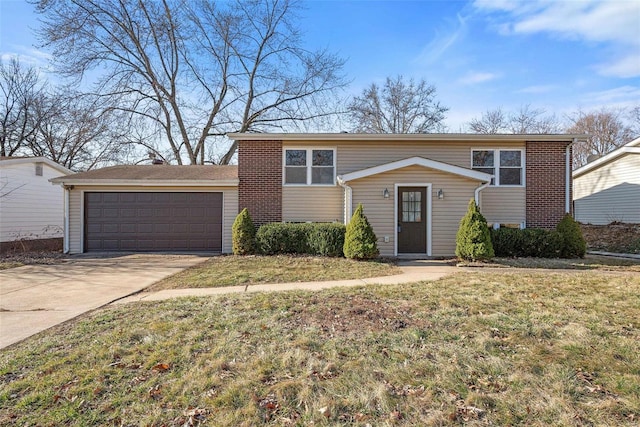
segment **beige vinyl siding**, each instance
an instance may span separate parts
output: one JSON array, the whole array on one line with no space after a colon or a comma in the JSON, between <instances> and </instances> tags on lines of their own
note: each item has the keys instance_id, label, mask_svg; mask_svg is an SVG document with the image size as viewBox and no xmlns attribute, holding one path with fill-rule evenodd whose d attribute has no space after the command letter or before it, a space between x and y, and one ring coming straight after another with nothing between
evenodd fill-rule
<instances>
[{"instance_id":1,"label":"beige vinyl siding","mask_svg":"<svg viewBox=\"0 0 640 427\"><path fill-rule=\"evenodd\" d=\"M526 221L526 189L523 187L488 187L480 192L480 208L488 223L519 224Z\"/></svg>"},{"instance_id":2,"label":"beige vinyl siding","mask_svg":"<svg viewBox=\"0 0 640 427\"><path fill-rule=\"evenodd\" d=\"M284 186L282 193L282 215L283 221L292 222L343 222L343 207L344 193L342 188L338 186L325 187L313 186Z\"/></svg>"},{"instance_id":3,"label":"beige vinyl siding","mask_svg":"<svg viewBox=\"0 0 640 427\"><path fill-rule=\"evenodd\" d=\"M616 221L634 223L640 223L640 154L629 153L609 163L605 164L574 179L574 206L576 219L581 222L601 225Z\"/></svg>"},{"instance_id":4,"label":"beige vinyl siding","mask_svg":"<svg viewBox=\"0 0 640 427\"><path fill-rule=\"evenodd\" d=\"M223 192L223 230L222 253L232 253L232 225L238 213L238 192L237 187L159 187L137 186L115 186L111 187L97 186L76 186L70 191L69 240L69 247L70 253L82 253L83 228L83 200L82 192L93 191L99 192L106 191L125 191L129 192L134 191L163 192L169 191L174 192Z\"/></svg>"},{"instance_id":5,"label":"beige vinyl siding","mask_svg":"<svg viewBox=\"0 0 640 427\"><path fill-rule=\"evenodd\" d=\"M63 234L64 204L62 187L52 184L48 180L59 176L63 173L42 162L42 176L37 176L35 172L36 162L29 162L6 165L3 161L0 165L0 186L4 195L0 201L0 241L5 242L19 240L27 240L53 238L61 238Z\"/></svg>"},{"instance_id":6,"label":"beige vinyl siding","mask_svg":"<svg viewBox=\"0 0 640 427\"><path fill-rule=\"evenodd\" d=\"M365 214L369 220L378 238L378 244L382 256L394 256L395 242L395 214L396 210L395 199L395 184L431 184L432 216L431 220L432 234L432 256L449 256L455 254L455 237L460 220L465 213L470 199L474 198L474 191L481 183L449 173L436 171L416 166L409 167L356 180L349 183L353 190L353 209L357 208L358 202L363 204ZM439 189L443 189L445 196L443 200L438 200L436 194ZM386 187L390 192L390 199L384 199L382 193ZM384 242L385 235L389 237L389 243Z\"/></svg>"}]
</instances>

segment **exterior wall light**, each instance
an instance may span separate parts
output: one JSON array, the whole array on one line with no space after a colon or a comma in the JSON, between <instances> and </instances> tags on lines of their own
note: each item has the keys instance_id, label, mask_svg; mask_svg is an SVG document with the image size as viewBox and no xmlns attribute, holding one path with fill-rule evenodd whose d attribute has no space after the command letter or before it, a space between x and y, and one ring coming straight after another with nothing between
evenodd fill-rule
<instances>
[{"instance_id":1,"label":"exterior wall light","mask_svg":"<svg viewBox=\"0 0 640 427\"><path fill-rule=\"evenodd\" d=\"M444 193L443 189L439 189L437 193L437 197L439 200L443 200L444 198Z\"/></svg>"},{"instance_id":2,"label":"exterior wall light","mask_svg":"<svg viewBox=\"0 0 640 427\"><path fill-rule=\"evenodd\" d=\"M390 195L389 191L386 187L383 191L383 196L386 200L387 199L391 196Z\"/></svg>"}]
</instances>

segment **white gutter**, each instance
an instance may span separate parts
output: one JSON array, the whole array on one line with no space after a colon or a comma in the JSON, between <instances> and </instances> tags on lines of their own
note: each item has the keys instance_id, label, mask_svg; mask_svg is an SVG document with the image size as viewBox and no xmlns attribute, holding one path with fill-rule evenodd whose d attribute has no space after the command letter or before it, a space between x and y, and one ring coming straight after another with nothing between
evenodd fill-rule
<instances>
[{"instance_id":1,"label":"white gutter","mask_svg":"<svg viewBox=\"0 0 640 427\"><path fill-rule=\"evenodd\" d=\"M340 186L344 188L345 192L345 196L344 198L345 202L344 211L344 216L343 220L345 225L349 223L351 217L352 205L352 187L348 186L341 176L337 176L337 182Z\"/></svg>"},{"instance_id":2,"label":"white gutter","mask_svg":"<svg viewBox=\"0 0 640 427\"><path fill-rule=\"evenodd\" d=\"M478 207L480 205L479 201L480 191L481 191L486 188L490 185L490 181L476 188L474 195L475 202Z\"/></svg>"},{"instance_id":3,"label":"white gutter","mask_svg":"<svg viewBox=\"0 0 640 427\"><path fill-rule=\"evenodd\" d=\"M69 251L69 222L70 200L70 191L68 187L64 187L64 227L63 234L64 232L63 241L63 253L68 255Z\"/></svg>"}]
</instances>

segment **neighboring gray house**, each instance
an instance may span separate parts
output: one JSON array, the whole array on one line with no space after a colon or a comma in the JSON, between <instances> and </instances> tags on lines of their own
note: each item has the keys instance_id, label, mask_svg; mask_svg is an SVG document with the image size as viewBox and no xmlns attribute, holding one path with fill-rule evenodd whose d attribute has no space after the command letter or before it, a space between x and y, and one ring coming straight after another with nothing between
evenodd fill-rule
<instances>
[{"instance_id":1,"label":"neighboring gray house","mask_svg":"<svg viewBox=\"0 0 640 427\"><path fill-rule=\"evenodd\" d=\"M573 171L573 194L575 217L579 222L600 225L608 224L612 222L635 223L640 223L640 137L596 160L589 163Z\"/></svg>"},{"instance_id":2,"label":"neighboring gray house","mask_svg":"<svg viewBox=\"0 0 640 427\"><path fill-rule=\"evenodd\" d=\"M63 235L63 189L53 185L48 180L63 174L70 174L72 171L44 157L1 157L0 162L0 248L11 247L10 242L21 241L31 241L29 247L33 249L35 241L54 239L61 239Z\"/></svg>"}]
</instances>

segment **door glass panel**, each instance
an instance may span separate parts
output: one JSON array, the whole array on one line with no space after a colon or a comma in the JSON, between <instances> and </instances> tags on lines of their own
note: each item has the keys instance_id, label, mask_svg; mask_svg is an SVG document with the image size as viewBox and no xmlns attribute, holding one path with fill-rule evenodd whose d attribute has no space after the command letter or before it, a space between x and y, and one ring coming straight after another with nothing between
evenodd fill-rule
<instances>
[{"instance_id":1,"label":"door glass panel","mask_svg":"<svg viewBox=\"0 0 640 427\"><path fill-rule=\"evenodd\" d=\"M402 192L402 222L421 222L421 192Z\"/></svg>"}]
</instances>

